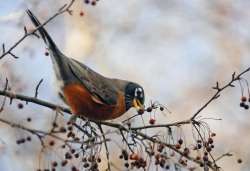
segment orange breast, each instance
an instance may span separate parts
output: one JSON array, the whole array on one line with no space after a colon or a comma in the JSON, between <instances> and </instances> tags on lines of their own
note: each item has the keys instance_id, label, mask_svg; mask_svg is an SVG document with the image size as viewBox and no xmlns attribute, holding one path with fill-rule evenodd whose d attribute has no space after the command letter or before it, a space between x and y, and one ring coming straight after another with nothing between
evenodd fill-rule
<instances>
[{"instance_id":1,"label":"orange breast","mask_svg":"<svg viewBox=\"0 0 250 171\"><path fill-rule=\"evenodd\" d=\"M63 89L64 96L67 103L70 107L72 111L73 114L82 115L90 119L99 120L107 120L116 118L120 116L126 112L125 107L125 101L123 93L119 93L116 105L111 105L101 104L96 102L91 98L91 94L85 87L80 84L67 84Z\"/></svg>"}]
</instances>

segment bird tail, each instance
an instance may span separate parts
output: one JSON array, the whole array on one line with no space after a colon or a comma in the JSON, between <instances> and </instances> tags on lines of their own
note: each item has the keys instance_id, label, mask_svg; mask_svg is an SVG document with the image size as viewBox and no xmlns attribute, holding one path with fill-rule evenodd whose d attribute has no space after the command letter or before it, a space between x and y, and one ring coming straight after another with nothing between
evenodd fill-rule
<instances>
[{"instance_id":1,"label":"bird tail","mask_svg":"<svg viewBox=\"0 0 250 171\"><path fill-rule=\"evenodd\" d=\"M41 24L34 14L28 9L27 11L26 11L33 24L37 27L40 27L37 29L48 48L50 52L50 57L51 55L53 65L55 68L57 78L65 80L69 80L70 77L71 79L71 75L67 66L68 59L58 48L55 43L50 36L43 26L41 26Z\"/></svg>"},{"instance_id":2,"label":"bird tail","mask_svg":"<svg viewBox=\"0 0 250 171\"><path fill-rule=\"evenodd\" d=\"M58 52L59 52L59 51L55 43L50 36L43 26L42 27L40 22L34 14L28 9L27 11L26 11L33 24L37 27L41 27L38 30L42 38L47 46L53 53Z\"/></svg>"}]
</instances>

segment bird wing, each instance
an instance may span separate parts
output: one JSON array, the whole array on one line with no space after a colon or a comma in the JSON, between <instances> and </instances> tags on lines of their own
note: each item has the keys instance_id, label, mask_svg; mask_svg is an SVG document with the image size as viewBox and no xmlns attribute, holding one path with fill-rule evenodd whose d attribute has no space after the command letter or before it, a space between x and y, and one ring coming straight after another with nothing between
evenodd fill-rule
<instances>
[{"instance_id":1,"label":"bird wing","mask_svg":"<svg viewBox=\"0 0 250 171\"><path fill-rule=\"evenodd\" d=\"M118 96L118 91L119 91L112 83L111 79L105 77L97 73L85 65L73 59L70 59L69 66L71 71L78 80L90 91L93 96L92 99L96 102L102 104L112 105L116 105Z\"/></svg>"}]
</instances>

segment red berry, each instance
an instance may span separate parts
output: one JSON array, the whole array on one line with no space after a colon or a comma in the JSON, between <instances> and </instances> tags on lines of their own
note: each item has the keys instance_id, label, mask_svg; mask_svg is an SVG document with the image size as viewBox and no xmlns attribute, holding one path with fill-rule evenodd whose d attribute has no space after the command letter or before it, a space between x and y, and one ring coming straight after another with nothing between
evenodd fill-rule
<instances>
[{"instance_id":1,"label":"red berry","mask_svg":"<svg viewBox=\"0 0 250 171\"><path fill-rule=\"evenodd\" d=\"M175 147L176 149L180 149L181 147L181 145L180 144L176 144Z\"/></svg>"},{"instance_id":2,"label":"red berry","mask_svg":"<svg viewBox=\"0 0 250 171\"><path fill-rule=\"evenodd\" d=\"M150 118L149 123L149 124L154 125L156 120L154 118Z\"/></svg>"},{"instance_id":3,"label":"red berry","mask_svg":"<svg viewBox=\"0 0 250 171\"><path fill-rule=\"evenodd\" d=\"M242 102L246 102L247 100L248 99L244 96L242 96L241 99Z\"/></svg>"},{"instance_id":4,"label":"red berry","mask_svg":"<svg viewBox=\"0 0 250 171\"><path fill-rule=\"evenodd\" d=\"M134 153L130 154L130 158L129 156L130 160L139 160L139 155L137 153Z\"/></svg>"},{"instance_id":5,"label":"red berry","mask_svg":"<svg viewBox=\"0 0 250 171\"><path fill-rule=\"evenodd\" d=\"M144 113L144 109L139 109L138 112L139 115L142 115Z\"/></svg>"},{"instance_id":6,"label":"red berry","mask_svg":"<svg viewBox=\"0 0 250 171\"><path fill-rule=\"evenodd\" d=\"M82 10L80 13L80 16L84 16L84 12Z\"/></svg>"}]
</instances>

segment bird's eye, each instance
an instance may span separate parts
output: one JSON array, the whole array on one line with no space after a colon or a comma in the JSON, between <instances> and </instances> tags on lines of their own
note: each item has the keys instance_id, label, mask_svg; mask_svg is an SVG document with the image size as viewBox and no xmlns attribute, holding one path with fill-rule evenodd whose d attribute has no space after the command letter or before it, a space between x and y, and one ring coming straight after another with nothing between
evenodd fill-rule
<instances>
[{"instance_id":1,"label":"bird's eye","mask_svg":"<svg viewBox=\"0 0 250 171\"><path fill-rule=\"evenodd\" d=\"M135 91L135 97L140 98L144 97L143 96L143 92L142 88L136 88Z\"/></svg>"}]
</instances>

